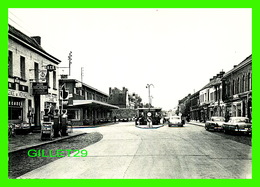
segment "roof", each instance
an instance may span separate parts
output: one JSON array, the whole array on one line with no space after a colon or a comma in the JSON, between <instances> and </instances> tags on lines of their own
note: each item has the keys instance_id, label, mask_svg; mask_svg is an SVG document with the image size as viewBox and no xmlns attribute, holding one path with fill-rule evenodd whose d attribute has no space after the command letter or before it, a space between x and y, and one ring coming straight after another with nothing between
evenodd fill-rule
<instances>
[{"instance_id":1,"label":"roof","mask_svg":"<svg viewBox=\"0 0 260 187\"><path fill-rule=\"evenodd\" d=\"M31 49L32 49L38 53L45 56L50 60L55 63L58 64L62 61L54 57L48 53L38 44L36 40L31 37L28 36L23 33L14 27L10 25L9 25L8 29L8 33L9 37L13 37L12 38L17 40L22 43L29 45Z\"/></svg>"},{"instance_id":2,"label":"roof","mask_svg":"<svg viewBox=\"0 0 260 187\"><path fill-rule=\"evenodd\" d=\"M94 100L73 100L73 106L84 105L100 106L102 106L112 109L119 109L119 107L117 106L102 102Z\"/></svg>"},{"instance_id":3,"label":"roof","mask_svg":"<svg viewBox=\"0 0 260 187\"><path fill-rule=\"evenodd\" d=\"M218 78L213 79L200 90L202 90L206 88L212 87L212 86L216 85L221 84L221 78L216 77Z\"/></svg>"},{"instance_id":4,"label":"roof","mask_svg":"<svg viewBox=\"0 0 260 187\"><path fill-rule=\"evenodd\" d=\"M83 83L81 81L74 79L59 79L59 81L67 82L71 82L82 83L83 87L84 86L93 90L106 96L110 96L109 95L91 86L85 83Z\"/></svg>"},{"instance_id":5,"label":"roof","mask_svg":"<svg viewBox=\"0 0 260 187\"><path fill-rule=\"evenodd\" d=\"M226 77L232 73L233 72L235 72L245 65L251 62L252 64L252 54L250 55L236 66L236 67L232 69L223 75L222 79Z\"/></svg>"}]
</instances>

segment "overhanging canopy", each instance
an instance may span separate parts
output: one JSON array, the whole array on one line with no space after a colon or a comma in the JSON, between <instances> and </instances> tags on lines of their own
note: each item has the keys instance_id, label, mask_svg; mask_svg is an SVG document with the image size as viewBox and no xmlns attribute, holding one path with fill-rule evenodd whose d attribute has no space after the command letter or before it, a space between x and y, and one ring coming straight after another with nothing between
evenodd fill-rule
<instances>
[{"instance_id":1,"label":"overhanging canopy","mask_svg":"<svg viewBox=\"0 0 260 187\"><path fill-rule=\"evenodd\" d=\"M119 109L119 107L117 106L102 102L94 100L73 100L73 106L88 106L99 107L103 107L111 109Z\"/></svg>"}]
</instances>

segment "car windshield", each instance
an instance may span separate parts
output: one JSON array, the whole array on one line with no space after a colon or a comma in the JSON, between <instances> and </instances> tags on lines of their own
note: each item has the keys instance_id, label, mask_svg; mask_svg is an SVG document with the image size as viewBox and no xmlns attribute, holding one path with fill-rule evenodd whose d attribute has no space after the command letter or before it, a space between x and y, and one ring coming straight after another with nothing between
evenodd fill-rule
<instances>
[{"instance_id":1,"label":"car windshield","mask_svg":"<svg viewBox=\"0 0 260 187\"><path fill-rule=\"evenodd\" d=\"M180 119L180 117L176 116L174 116L170 118L174 119Z\"/></svg>"},{"instance_id":2,"label":"car windshield","mask_svg":"<svg viewBox=\"0 0 260 187\"><path fill-rule=\"evenodd\" d=\"M240 118L236 119L233 119L233 122L236 123L243 122L248 123L250 121L246 118Z\"/></svg>"}]
</instances>

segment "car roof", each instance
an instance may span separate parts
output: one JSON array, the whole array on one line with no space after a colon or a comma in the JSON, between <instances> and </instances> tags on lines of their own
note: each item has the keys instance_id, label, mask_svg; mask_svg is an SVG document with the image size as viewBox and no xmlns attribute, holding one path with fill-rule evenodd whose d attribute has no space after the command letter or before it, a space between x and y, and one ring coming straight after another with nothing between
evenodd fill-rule
<instances>
[{"instance_id":1,"label":"car roof","mask_svg":"<svg viewBox=\"0 0 260 187\"><path fill-rule=\"evenodd\" d=\"M249 119L246 117L230 117L230 119Z\"/></svg>"}]
</instances>

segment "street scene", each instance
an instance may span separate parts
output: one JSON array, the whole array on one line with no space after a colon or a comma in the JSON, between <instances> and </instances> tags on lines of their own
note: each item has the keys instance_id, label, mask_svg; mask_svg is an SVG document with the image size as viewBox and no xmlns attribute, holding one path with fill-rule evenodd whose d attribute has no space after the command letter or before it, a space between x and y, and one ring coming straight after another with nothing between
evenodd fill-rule
<instances>
[{"instance_id":1,"label":"street scene","mask_svg":"<svg viewBox=\"0 0 260 187\"><path fill-rule=\"evenodd\" d=\"M121 122L113 125L96 128L77 129L77 131L85 132L89 133L94 132L100 132L103 136L102 140L90 146L82 148L88 151L88 157L64 157L29 172L19 177L20 179L33 178L40 178L44 179L51 178L74 178L81 179L93 178L108 179L106 178L137 179L197 179L201 178L208 179L224 179L252 178L251 168L252 157L251 152L250 137L241 135L235 136L238 140L234 139L230 139L230 135L220 135L220 133L206 131L203 126L194 125L190 123L185 124L184 127L171 127L165 126L155 129L146 129L136 128L133 122Z\"/></svg>"},{"instance_id":2,"label":"street scene","mask_svg":"<svg viewBox=\"0 0 260 187\"><path fill-rule=\"evenodd\" d=\"M13 179L252 179L252 138L253 134L252 85L252 10L247 8L227 9L153 9L88 9L41 9L9 8L8 32L8 178Z\"/></svg>"}]
</instances>

